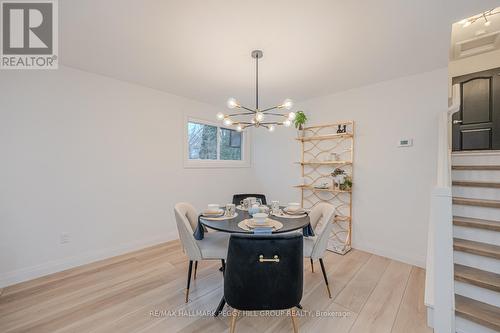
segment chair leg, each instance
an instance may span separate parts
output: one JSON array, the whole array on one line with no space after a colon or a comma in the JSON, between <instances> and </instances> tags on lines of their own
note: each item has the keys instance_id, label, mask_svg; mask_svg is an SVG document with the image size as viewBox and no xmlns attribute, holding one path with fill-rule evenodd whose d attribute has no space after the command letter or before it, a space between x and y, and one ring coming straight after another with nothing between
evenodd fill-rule
<instances>
[{"instance_id":1,"label":"chair leg","mask_svg":"<svg viewBox=\"0 0 500 333\"><path fill-rule=\"evenodd\" d=\"M293 308L291 311L291 317L294 333L298 333L298 325L295 311Z\"/></svg>"},{"instance_id":2,"label":"chair leg","mask_svg":"<svg viewBox=\"0 0 500 333\"><path fill-rule=\"evenodd\" d=\"M239 313L239 311L237 310L233 310L232 315L230 327L230 333L234 333L235 332L236 320Z\"/></svg>"},{"instance_id":3,"label":"chair leg","mask_svg":"<svg viewBox=\"0 0 500 333\"><path fill-rule=\"evenodd\" d=\"M221 264L222 264L220 268L219 267L219 271L223 272L225 268L225 260L223 259L221 259Z\"/></svg>"},{"instance_id":4,"label":"chair leg","mask_svg":"<svg viewBox=\"0 0 500 333\"><path fill-rule=\"evenodd\" d=\"M310 258L311 268L312 273L314 273L314 265L313 260L314 259Z\"/></svg>"},{"instance_id":5,"label":"chair leg","mask_svg":"<svg viewBox=\"0 0 500 333\"><path fill-rule=\"evenodd\" d=\"M191 259L189 262L188 274L187 285L185 299L186 304L188 301L189 293L191 278L193 262Z\"/></svg>"},{"instance_id":6,"label":"chair leg","mask_svg":"<svg viewBox=\"0 0 500 333\"><path fill-rule=\"evenodd\" d=\"M330 298L332 298L331 293L329 286L328 280L325 269L324 264L322 258L319 259L319 260L321 267L323 275L327 289L329 297Z\"/></svg>"},{"instance_id":7,"label":"chair leg","mask_svg":"<svg viewBox=\"0 0 500 333\"><path fill-rule=\"evenodd\" d=\"M197 273L198 261L195 261L194 274L193 279L196 280Z\"/></svg>"},{"instance_id":8,"label":"chair leg","mask_svg":"<svg viewBox=\"0 0 500 333\"><path fill-rule=\"evenodd\" d=\"M223 309L225 304L225 299L226 298L222 297L220 302L214 314L214 317L217 317Z\"/></svg>"},{"instance_id":9,"label":"chair leg","mask_svg":"<svg viewBox=\"0 0 500 333\"><path fill-rule=\"evenodd\" d=\"M225 260L223 259L221 259L221 265L222 265L220 269L220 270L223 274L224 276L225 268Z\"/></svg>"}]
</instances>

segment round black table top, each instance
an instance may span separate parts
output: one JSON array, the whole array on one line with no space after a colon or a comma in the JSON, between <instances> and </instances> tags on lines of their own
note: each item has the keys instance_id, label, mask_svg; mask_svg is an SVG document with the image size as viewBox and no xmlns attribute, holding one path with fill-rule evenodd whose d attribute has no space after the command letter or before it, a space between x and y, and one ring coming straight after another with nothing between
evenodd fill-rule
<instances>
[{"instance_id":1,"label":"round black table top","mask_svg":"<svg viewBox=\"0 0 500 333\"><path fill-rule=\"evenodd\" d=\"M251 218L247 211L236 209L238 216L232 218L221 220L211 220L205 219L201 215L200 220L201 224L211 229L224 232L231 233L253 233L253 231L249 231L242 229L238 226L238 223L246 219ZM291 218L281 217L270 215L269 218L279 221L283 224L283 228L273 231L273 233L281 233L288 232L296 230L301 229L309 225L310 219L308 215L301 217L295 217Z\"/></svg>"}]
</instances>

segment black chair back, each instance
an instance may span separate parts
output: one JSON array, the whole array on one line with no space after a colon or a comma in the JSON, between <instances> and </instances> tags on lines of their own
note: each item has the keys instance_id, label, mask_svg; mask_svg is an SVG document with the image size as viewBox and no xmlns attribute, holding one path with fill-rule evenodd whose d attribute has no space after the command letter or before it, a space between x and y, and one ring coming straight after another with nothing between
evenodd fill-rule
<instances>
[{"instance_id":1,"label":"black chair back","mask_svg":"<svg viewBox=\"0 0 500 333\"><path fill-rule=\"evenodd\" d=\"M226 302L235 309L248 311L259 310L278 310L289 309L300 305L303 292L303 234L263 235L232 234L230 238L224 278L224 297Z\"/></svg>"},{"instance_id":2,"label":"black chair back","mask_svg":"<svg viewBox=\"0 0 500 333\"><path fill-rule=\"evenodd\" d=\"M233 195L233 204L238 205L239 205L242 200L248 197L254 197L261 200L262 204L267 205L267 203L265 195L261 194L237 194Z\"/></svg>"}]
</instances>

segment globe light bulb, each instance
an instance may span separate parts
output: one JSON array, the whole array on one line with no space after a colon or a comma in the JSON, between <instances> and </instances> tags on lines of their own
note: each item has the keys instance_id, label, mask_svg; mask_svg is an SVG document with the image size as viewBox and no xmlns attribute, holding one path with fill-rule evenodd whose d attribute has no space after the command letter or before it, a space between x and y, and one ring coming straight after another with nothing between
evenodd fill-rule
<instances>
[{"instance_id":1,"label":"globe light bulb","mask_svg":"<svg viewBox=\"0 0 500 333\"><path fill-rule=\"evenodd\" d=\"M236 130L236 131L241 132L243 129L244 128L240 125L237 125Z\"/></svg>"},{"instance_id":2,"label":"globe light bulb","mask_svg":"<svg viewBox=\"0 0 500 333\"><path fill-rule=\"evenodd\" d=\"M466 19L464 19L458 22L458 23L463 25L464 24L469 20Z\"/></svg>"},{"instance_id":3,"label":"globe light bulb","mask_svg":"<svg viewBox=\"0 0 500 333\"><path fill-rule=\"evenodd\" d=\"M216 115L216 116L218 120L222 120L226 117L225 116L222 112L218 112Z\"/></svg>"},{"instance_id":4,"label":"globe light bulb","mask_svg":"<svg viewBox=\"0 0 500 333\"><path fill-rule=\"evenodd\" d=\"M283 122L283 125L286 127L290 127L291 125L291 120L287 119Z\"/></svg>"},{"instance_id":5,"label":"globe light bulb","mask_svg":"<svg viewBox=\"0 0 500 333\"><path fill-rule=\"evenodd\" d=\"M232 109L239 106L239 104L235 98L229 98L227 101L227 107L231 109Z\"/></svg>"},{"instance_id":6,"label":"globe light bulb","mask_svg":"<svg viewBox=\"0 0 500 333\"><path fill-rule=\"evenodd\" d=\"M296 116L295 112L290 112L288 115L288 119L291 121L293 121L296 117Z\"/></svg>"},{"instance_id":7,"label":"globe light bulb","mask_svg":"<svg viewBox=\"0 0 500 333\"><path fill-rule=\"evenodd\" d=\"M272 132L275 130L275 125L270 125L268 129L271 133Z\"/></svg>"},{"instance_id":8,"label":"globe light bulb","mask_svg":"<svg viewBox=\"0 0 500 333\"><path fill-rule=\"evenodd\" d=\"M231 123L233 123L231 119L226 117L224 120L224 125L229 126L233 124Z\"/></svg>"},{"instance_id":9,"label":"globe light bulb","mask_svg":"<svg viewBox=\"0 0 500 333\"><path fill-rule=\"evenodd\" d=\"M255 117L256 121L260 122L263 121L264 117L264 114L261 112L257 112L255 115Z\"/></svg>"},{"instance_id":10,"label":"globe light bulb","mask_svg":"<svg viewBox=\"0 0 500 333\"><path fill-rule=\"evenodd\" d=\"M491 21L486 21L484 24L484 26L490 26L491 25Z\"/></svg>"},{"instance_id":11,"label":"globe light bulb","mask_svg":"<svg viewBox=\"0 0 500 333\"><path fill-rule=\"evenodd\" d=\"M472 24L471 21L466 21L463 25L464 28L470 26Z\"/></svg>"},{"instance_id":12,"label":"globe light bulb","mask_svg":"<svg viewBox=\"0 0 500 333\"><path fill-rule=\"evenodd\" d=\"M290 99L285 99L283 103L282 102L282 107L288 110L290 110L293 106L293 101Z\"/></svg>"}]
</instances>

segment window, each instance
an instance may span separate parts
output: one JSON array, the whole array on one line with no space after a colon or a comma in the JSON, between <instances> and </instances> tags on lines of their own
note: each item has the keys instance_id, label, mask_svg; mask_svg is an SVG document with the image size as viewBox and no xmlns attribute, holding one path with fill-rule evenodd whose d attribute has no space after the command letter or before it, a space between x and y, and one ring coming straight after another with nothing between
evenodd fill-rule
<instances>
[{"instance_id":1,"label":"window","mask_svg":"<svg viewBox=\"0 0 500 333\"><path fill-rule=\"evenodd\" d=\"M248 149L244 146L248 144L246 137L248 133L241 132L204 121L189 119L186 121L187 133L186 137L187 147L187 155L185 159L185 165L188 167L224 167L229 166L240 167L249 166L248 156Z\"/></svg>"}]
</instances>

